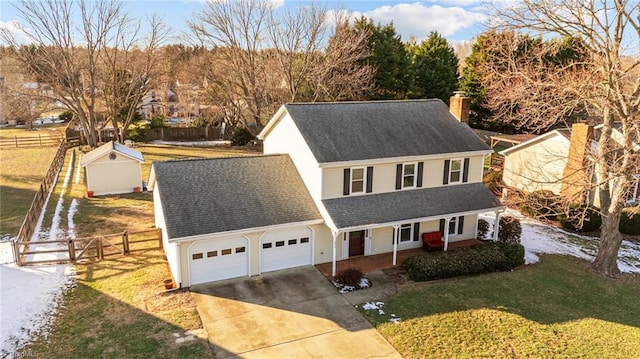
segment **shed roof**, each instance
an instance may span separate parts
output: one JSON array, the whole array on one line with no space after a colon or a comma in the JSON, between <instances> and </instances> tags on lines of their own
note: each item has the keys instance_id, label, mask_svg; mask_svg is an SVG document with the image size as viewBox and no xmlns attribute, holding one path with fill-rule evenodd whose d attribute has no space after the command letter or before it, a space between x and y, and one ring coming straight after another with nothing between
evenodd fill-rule
<instances>
[{"instance_id":1,"label":"shed roof","mask_svg":"<svg viewBox=\"0 0 640 359\"><path fill-rule=\"evenodd\" d=\"M127 157L140 162L144 162L144 158L141 152L138 151L113 141L110 141L95 149L87 153L82 157L81 166L85 166L90 163L112 152L116 152L121 154Z\"/></svg>"},{"instance_id":2,"label":"shed roof","mask_svg":"<svg viewBox=\"0 0 640 359\"><path fill-rule=\"evenodd\" d=\"M490 150L489 146L476 135L468 125L457 120L449 111L448 107L439 99L423 100L352 102L320 103L293 103L282 106L292 118L318 162L321 163L428 155ZM260 138L267 137L270 130L281 118L281 109L261 133Z\"/></svg>"},{"instance_id":3,"label":"shed roof","mask_svg":"<svg viewBox=\"0 0 640 359\"><path fill-rule=\"evenodd\" d=\"M154 162L152 171L156 181L165 218L166 229L171 239L214 233L226 232L317 220L322 219L288 154L246 157L179 160Z\"/></svg>"},{"instance_id":4,"label":"shed roof","mask_svg":"<svg viewBox=\"0 0 640 359\"><path fill-rule=\"evenodd\" d=\"M502 206L493 193L483 183L464 184L384 193L362 196L341 197L322 201L332 220L338 230L359 227L382 225L420 220L421 219L442 217L462 213L477 213L494 210Z\"/></svg>"}]
</instances>

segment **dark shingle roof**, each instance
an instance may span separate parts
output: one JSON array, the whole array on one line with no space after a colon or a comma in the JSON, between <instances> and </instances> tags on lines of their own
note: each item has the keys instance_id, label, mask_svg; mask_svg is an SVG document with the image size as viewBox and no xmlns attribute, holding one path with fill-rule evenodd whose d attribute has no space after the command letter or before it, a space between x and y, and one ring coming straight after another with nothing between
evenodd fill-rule
<instances>
[{"instance_id":1,"label":"dark shingle roof","mask_svg":"<svg viewBox=\"0 0 640 359\"><path fill-rule=\"evenodd\" d=\"M440 100L424 100L325 103L296 103L284 105L319 163L440 154L473 151L482 151L490 149L467 125L458 121L449 111L448 107Z\"/></svg>"},{"instance_id":2,"label":"dark shingle roof","mask_svg":"<svg viewBox=\"0 0 640 359\"><path fill-rule=\"evenodd\" d=\"M338 229L386 223L408 221L415 219L488 209L487 210L502 206L498 200L482 183L472 183L459 185L401 191L377 194L328 199L322 201L331 218Z\"/></svg>"},{"instance_id":3,"label":"dark shingle roof","mask_svg":"<svg viewBox=\"0 0 640 359\"><path fill-rule=\"evenodd\" d=\"M203 234L229 231L322 219L316 207L290 158L286 155L166 161L153 163L153 167L165 217L166 229L170 238L178 238Z\"/></svg>"}]
</instances>

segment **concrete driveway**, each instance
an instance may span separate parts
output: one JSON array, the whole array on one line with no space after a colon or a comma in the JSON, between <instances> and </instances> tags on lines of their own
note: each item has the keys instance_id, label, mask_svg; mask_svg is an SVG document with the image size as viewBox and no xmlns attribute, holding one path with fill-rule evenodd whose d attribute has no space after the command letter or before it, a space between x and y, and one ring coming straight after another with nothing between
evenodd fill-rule
<instances>
[{"instance_id":1,"label":"concrete driveway","mask_svg":"<svg viewBox=\"0 0 640 359\"><path fill-rule=\"evenodd\" d=\"M261 276L226 281L191 287L198 310L217 359L230 357L259 358L403 358L315 268L311 266L268 273Z\"/></svg>"}]
</instances>

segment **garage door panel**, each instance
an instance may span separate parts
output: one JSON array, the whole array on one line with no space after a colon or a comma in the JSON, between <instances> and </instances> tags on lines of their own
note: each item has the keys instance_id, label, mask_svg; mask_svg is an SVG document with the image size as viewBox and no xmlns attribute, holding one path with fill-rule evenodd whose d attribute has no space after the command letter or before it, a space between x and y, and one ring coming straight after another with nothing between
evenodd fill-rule
<instances>
[{"instance_id":1,"label":"garage door panel","mask_svg":"<svg viewBox=\"0 0 640 359\"><path fill-rule=\"evenodd\" d=\"M247 242L245 238L241 237L235 238L219 239L197 242L192 245L189 250L191 285L244 276L248 276L248 263Z\"/></svg>"},{"instance_id":2,"label":"garage door panel","mask_svg":"<svg viewBox=\"0 0 640 359\"><path fill-rule=\"evenodd\" d=\"M311 264L311 247L310 232L307 228L294 230L273 232L266 234L261 241L261 271L266 272L289 268L297 267Z\"/></svg>"}]
</instances>

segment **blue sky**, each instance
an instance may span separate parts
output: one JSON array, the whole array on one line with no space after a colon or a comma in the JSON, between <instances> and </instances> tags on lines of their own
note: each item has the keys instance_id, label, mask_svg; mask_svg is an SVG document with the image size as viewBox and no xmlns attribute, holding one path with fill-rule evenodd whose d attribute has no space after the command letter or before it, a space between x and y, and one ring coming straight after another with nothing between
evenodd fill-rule
<instances>
[{"instance_id":1,"label":"blue sky","mask_svg":"<svg viewBox=\"0 0 640 359\"><path fill-rule=\"evenodd\" d=\"M397 1L391 0L361 1L320 0L316 1L334 10L344 9L356 17L364 15L378 23L386 24L392 21L397 31L406 42L412 35L419 41L427 37L430 31L435 30L439 32L451 42L470 40L476 35L483 31L482 23L487 20L486 11L483 7L484 0ZM142 17L152 13L156 13L164 16L166 22L178 33L182 30L186 30L186 22L204 7L204 0L124 0L125 5L131 14L137 17ZM11 27L15 25L14 21L19 21L15 11L8 0L0 0L0 27ZM285 8L304 6L308 1L275 0Z\"/></svg>"}]
</instances>

